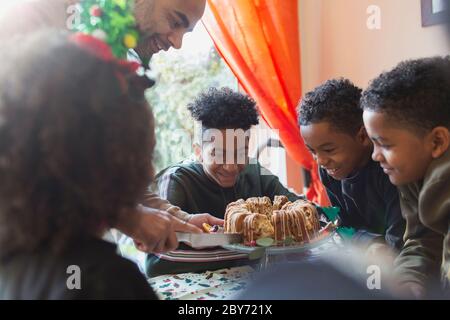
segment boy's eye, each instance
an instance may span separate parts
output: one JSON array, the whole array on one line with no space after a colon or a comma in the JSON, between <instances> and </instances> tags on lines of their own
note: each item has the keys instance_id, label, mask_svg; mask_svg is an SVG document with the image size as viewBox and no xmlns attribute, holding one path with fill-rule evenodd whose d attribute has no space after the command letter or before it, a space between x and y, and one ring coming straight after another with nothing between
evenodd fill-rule
<instances>
[{"instance_id":1,"label":"boy's eye","mask_svg":"<svg viewBox=\"0 0 450 320\"><path fill-rule=\"evenodd\" d=\"M380 141L374 140L373 141L374 145L378 147L386 149L391 147L393 146L383 143L385 144L378 142Z\"/></svg>"},{"instance_id":2,"label":"boy's eye","mask_svg":"<svg viewBox=\"0 0 450 320\"><path fill-rule=\"evenodd\" d=\"M386 150L391 148L392 146L393 145L384 144L380 143L380 142L375 140L374 142L373 140L373 142L375 146Z\"/></svg>"},{"instance_id":3,"label":"boy's eye","mask_svg":"<svg viewBox=\"0 0 450 320\"><path fill-rule=\"evenodd\" d=\"M327 150L322 150L327 153L331 153L335 151L335 149L325 149Z\"/></svg>"}]
</instances>

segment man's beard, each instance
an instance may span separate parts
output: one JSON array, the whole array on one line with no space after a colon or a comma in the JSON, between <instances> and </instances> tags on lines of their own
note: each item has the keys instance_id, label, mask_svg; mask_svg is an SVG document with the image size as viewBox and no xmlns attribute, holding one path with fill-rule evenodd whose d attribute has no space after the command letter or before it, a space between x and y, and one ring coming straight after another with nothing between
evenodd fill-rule
<instances>
[{"instance_id":1,"label":"man's beard","mask_svg":"<svg viewBox=\"0 0 450 320\"><path fill-rule=\"evenodd\" d=\"M140 40L137 47L134 49L139 56L143 63L147 63L151 58L153 54L150 45L150 38L148 35L153 33L153 28L156 27L151 25L152 29L148 28L151 26L147 25L145 28L144 25L145 23L140 24L139 22L149 21L153 19L151 15L155 8L155 1L151 0L135 0L135 16L138 27L140 34Z\"/></svg>"},{"instance_id":2,"label":"man's beard","mask_svg":"<svg viewBox=\"0 0 450 320\"><path fill-rule=\"evenodd\" d=\"M141 39L138 44L138 45L135 49L136 52L139 56L143 63L148 63L150 60L153 54L153 52L150 46L149 38L147 37L148 38Z\"/></svg>"}]
</instances>

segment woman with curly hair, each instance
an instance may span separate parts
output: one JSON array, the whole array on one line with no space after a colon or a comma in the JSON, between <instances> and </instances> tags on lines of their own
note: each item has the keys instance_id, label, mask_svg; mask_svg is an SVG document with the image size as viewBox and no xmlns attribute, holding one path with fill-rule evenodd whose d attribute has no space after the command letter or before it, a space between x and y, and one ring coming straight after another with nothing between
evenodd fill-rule
<instances>
[{"instance_id":1,"label":"woman with curly hair","mask_svg":"<svg viewBox=\"0 0 450 320\"><path fill-rule=\"evenodd\" d=\"M119 237L114 237L119 243L123 238L122 233L134 239L141 250L158 253L169 251L176 248L178 244L175 231L199 233L202 223L222 224L223 222L206 213L201 215L193 215L181 210L156 194L149 192L143 197L140 206L133 208L125 220L119 220L116 227L121 232ZM171 47L177 49L181 48L183 36L194 28L205 10L206 0L137 0L125 2L134 4L132 14L135 19L140 36L135 51L143 61L150 59L152 55L162 50L167 50ZM6 42L17 37L28 35L50 28L60 30L71 30L82 22L78 15L80 8L76 6L91 3L99 15L104 13L100 8L113 1L95 0L86 1L72 0L25 0L15 1L0 11L0 41L2 45ZM119 21L128 21L126 17L122 16L123 12L118 10L122 13L113 12ZM107 33L117 33L117 28L101 30ZM119 47L125 40L119 40L113 44ZM15 48L15 44L11 43L8 48ZM97 27L95 31L102 33Z\"/></svg>"},{"instance_id":2,"label":"woman with curly hair","mask_svg":"<svg viewBox=\"0 0 450 320\"><path fill-rule=\"evenodd\" d=\"M142 80L123 63L97 55L65 33L43 33L26 38L14 53L3 53L0 71L0 206L0 299L76 299L133 298L156 299L155 295L135 265L117 255L115 245L101 240L103 233L120 219L125 219L130 210L138 204L153 176L151 158L155 143L152 113L144 98L145 85L140 84Z\"/></svg>"}]
</instances>

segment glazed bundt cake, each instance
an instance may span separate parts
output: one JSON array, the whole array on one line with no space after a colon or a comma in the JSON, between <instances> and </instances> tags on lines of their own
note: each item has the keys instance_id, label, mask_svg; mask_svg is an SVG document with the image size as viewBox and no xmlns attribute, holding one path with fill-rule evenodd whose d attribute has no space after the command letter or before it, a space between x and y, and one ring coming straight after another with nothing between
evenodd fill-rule
<instances>
[{"instance_id":1,"label":"glazed bundt cake","mask_svg":"<svg viewBox=\"0 0 450 320\"><path fill-rule=\"evenodd\" d=\"M317 236L317 232L319 231L320 227L318 216L316 208L310 202L299 200L293 203L288 202L283 206L281 210L277 210L273 212L271 221L274 227L274 239L277 241L284 241L289 238L291 238L297 242L308 242Z\"/></svg>"},{"instance_id":2,"label":"glazed bundt cake","mask_svg":"<svg viewBox=\"0 0 450 320\"><path fill-rule=\"evenodd\" d=\"M224 233L241 233L244 237L244 242L248 244L261 238L273 238L278 245L284 243L289 239L299 243L303 243L311 241L317 235L320 228L319 219L316 207L311 202L304 200L298 200L294 202L290 202L286 196L275 196L273 204L268 197L255 197L245 200L241 199L228 205L226 209L224 225Z\"/></svg>"},{"instance_id":3,"label":"glazed bundt cake","mask_svg":"<svg viewBox=\"0 0 450 320\"><path fill-rule=\"evenodd\" d=\"M262 214L254 213L245 217L244 222L243 235L247 242L251 242L261 238L273 237L274 231L273 224L272 226L270 219L266 215Z\"/></svg>"}]
</instances>

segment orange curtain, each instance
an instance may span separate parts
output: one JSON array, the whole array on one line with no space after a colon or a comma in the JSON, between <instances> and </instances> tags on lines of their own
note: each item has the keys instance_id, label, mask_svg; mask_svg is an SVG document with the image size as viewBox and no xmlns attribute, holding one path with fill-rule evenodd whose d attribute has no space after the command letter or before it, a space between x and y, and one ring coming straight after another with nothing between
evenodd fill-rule
<instances>
[{"instance_id":1,"label":"orange curtain","mask_svg":"<svg viewBox=\"0 0 450 320\"><path fill-rule=\"evenodd\" d=\"M311 171L312 183L307 195L309 199L324 205L328 204L328 199L318 176L317 165L305 147L297 125L296 106L301 95L300 48L298 13L298 0L208 0L208 4L203 21L218 50L236 76L246 92L255 99L259 106L261 115L270 127L279 131L280 139L289 155L299 164Z\"/></svg>"}]
</instances>

